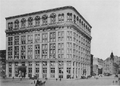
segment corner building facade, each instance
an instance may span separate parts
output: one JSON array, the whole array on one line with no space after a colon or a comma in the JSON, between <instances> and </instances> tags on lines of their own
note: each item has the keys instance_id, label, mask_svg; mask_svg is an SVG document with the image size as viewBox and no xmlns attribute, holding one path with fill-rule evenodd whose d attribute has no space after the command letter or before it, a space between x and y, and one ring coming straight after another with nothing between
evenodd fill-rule
<instances>
[{"instance_id":1,"label":"corner building facade","mask_svg":"<svg viewBox=\"0 0 120 86\"><path fill-rule=\"evenodd\" d=\"M74 7L70 6L66 6L64 7L63 7L52 9L36 12L20 15L9 17L6 18L6 28L7 26L6 33L6 58L6 73L7 77L19 77L20 73L22 73L18 69L19 66L25 66L26 74L25 72L25 77L27 78L36 75L40 78L56 79L57 78L70 79L74 79L79 78L83 75L88 76L86 75L90 75L90 65L91 45L91 38L92 40L91 33L91 26L78 12Z\"/></svg>"}]
</instances>

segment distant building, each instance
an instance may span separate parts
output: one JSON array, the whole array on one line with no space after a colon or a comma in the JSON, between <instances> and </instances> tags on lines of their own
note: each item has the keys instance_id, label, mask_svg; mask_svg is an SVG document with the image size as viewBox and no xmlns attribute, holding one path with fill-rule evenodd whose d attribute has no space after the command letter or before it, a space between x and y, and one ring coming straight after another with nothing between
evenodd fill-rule
<instances>
[{"instance_id":1,"label":"distant building","mask_svg":"<svg viewBox=\"0 0 120 86\"><path fill-rule=\"evenodd\" d=\"M120 66L120 57L116 56L113 55L113 51L110 56L111 57L109 57L104 61L103 70L103 74L109 73L110 74L114 74L118 73L119 70L118 70Z\"/></svg>"},{"instance_id":2,"label":"distant building","mask_svg":"<svg viewBox=\"0 0 120 86\"><path fill-rule=\"evenodd\" d=\"M7 77L16 77L16 78L22 75L27 78L30 77L36 76L40 78L57 79L55 78L74 79L79 78L83 75L90 75L90 70L91 40L92 39L91 34L91 26L74 7L70 6L66 6L64 7L63 7L52 9L36 12L20 15L9 17L6 18L6 45L6 57L7 61L6 66L6 73Z\"/></svg>"},{"instance_id":3,"label":"distant building","mask_svg":"<svg viewBox=\"0 0 120 86\"><path fill-rule=\"evenodd\" d=\"M96 75L102 74L103 64L103 60L99 58L95 58L94 56L93 61L93 73Z\"/></svg>"},{"instance_id":4,"label":"distant building","mask_svg":"<svg viewBox=\"0 0 120 86\"><path fill-rule=\"evenodd\" d=\"M6 67L6 50L0 50L0 76L1 76L5 73Z\"/></svg>"},{"instance_id":5,"label":"distant building","mask_svg":"<svg viewBox=\"0 0 120 86\"><path fill-rule=\"evenodd\" d=\"M91 62L90 60L91 66L90 71L90 75L93 75L93 55L91 53L91 60L90 58Z\"/></svg>"}]
</instances>

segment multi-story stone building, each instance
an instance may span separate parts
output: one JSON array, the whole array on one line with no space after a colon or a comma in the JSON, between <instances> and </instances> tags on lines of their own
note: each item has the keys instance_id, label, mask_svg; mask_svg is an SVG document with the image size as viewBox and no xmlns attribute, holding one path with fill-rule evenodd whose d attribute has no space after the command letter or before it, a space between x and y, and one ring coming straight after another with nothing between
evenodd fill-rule
<instances>
[{"instance_id":1,"label":"multi-story stone building","mask_svg":"<svg viewBox=\"0 0 120 86\"><path fill-rule=\"evenodd\" d=\"M103 74L109 73L110 74L117 74L120 70L119 71L120 63L120 57L116 56L113 55L113 51L110 56L110 57L107 58L104 62L103 70Z\"/></svg>"},{"instance_id":2,"label":"multi-story stone building","mask_svg":"<svg viewBox=\"0 0 120 86\"><path fill-rule=\"evenodd\" d=\"M83 74L86 75L90 75L90 66L91 46L91 26L82 16L74 7L68 6L64 6L66 7L63 7L52 9L36 12L20 15L9 17L6 18L6 28L7 26L6 33L6 48L7 46L6 53L7 60L6 67L6 73L7 77L18 77L19 74L20 76L20 70L17 69L20 65L24 66L26 72L23 74L26 78L29 77L36 75L40 78L48 78L52 79L57 78L62 78L67 79L74 78L72 79L80 78Z\"/></svg>"}]
</instances>

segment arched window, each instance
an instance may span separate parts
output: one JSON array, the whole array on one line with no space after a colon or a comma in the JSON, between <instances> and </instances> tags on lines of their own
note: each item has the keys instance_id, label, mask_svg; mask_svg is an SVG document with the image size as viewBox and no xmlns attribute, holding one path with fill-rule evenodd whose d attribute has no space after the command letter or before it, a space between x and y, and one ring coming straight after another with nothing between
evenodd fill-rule
<instances>
[{"instance_id":1,"label":"arched window","mask_svg":"<svg viewBox=\"0 0 120 86\"><path fill-rule=\"evenodd\" d=\"M60 22L64 21L64 14L62 13L63 14L59 14L58 17L58 21Z\"/></svg>"},{"instance_id":2,"label":"arched window","mask_svg":"<svg viewBox=\"0 0 120 86\"><path fill-rule=\"evenodd\" d=\"M50 16L50 20L52 24L56 22L56 14L54 13L53 12Z\"/></svg>"},{"instance_id":3,"label":"arched window","mask_svg":"<svg viewBox=\"0 0 120 86\"><path fill-rule=\"evenodd\" d=\"M8 30L12 30L13 28L13 22L9 22L8 25Z\"/></svg>"},{"instance_id":4,"label":"arched window","mask_svg":"<svg viewBox=\"0 0 120 86\"><path fill-rule=\"evenodd\" d=\"M33 19L34 18L30 17L28 19L28 27L31 27L33 24Z\"/></svg>"},{"instance_id":5,"label":"arched window","mask_svg":"<svg viewBox=\"0 0 120 86\"><path fill-rule=\"evenodd\" d=\"M72 13L67 13L67 21L72 21Z\"/></svg>"},{"instance_id":6,"label":"arched window","mask_svg":"<svg viewBox=\"0 0 120 86\"><path fill-rule=\"evenodd\" d=\"M41 17L37 16L35 18L35 25L38 26L40 25L40 18Z\"/></svg>"},{"instance_id":7,"label":"arched window","mask_svg":"<svg viewBox=\"0 0 120 86\"><path fill-rule=\"evenodd\" d=\"M19 29L19 20L17 20L19 19L15 20L14 24L14 28L15 30Z\"/></svg>"},{"instance_id":8,"label":"arched window","mask_svg":"<svg viewBox=\"0 0 120 86\"><path fill-rule=\"evenodd\" d=\"M42 17L42 21L43 25L47 25L47 20L48 16L47 15L43 15Z\"/></svg>"},{"instance_id":9,"label":"arched window","mask_svg":"<svg viewBox=\"0 0 120 86\"><path fill-rule=\"evenodd\" d=\"M23 18L21 20L21 28L25 28L26 24L26 20L27 19Z\"/></svg>"}]
</instances>

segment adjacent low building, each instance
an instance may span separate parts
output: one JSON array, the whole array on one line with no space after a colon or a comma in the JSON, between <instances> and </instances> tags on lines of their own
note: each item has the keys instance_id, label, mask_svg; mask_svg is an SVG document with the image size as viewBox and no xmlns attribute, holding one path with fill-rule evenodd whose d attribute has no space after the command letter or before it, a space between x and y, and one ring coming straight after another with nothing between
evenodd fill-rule
<instances>
[{"instance_id":1,"label":"adjacent low building","mask_svg":"<svg viewBox=\"0 0 120 86\"><path fill-rule=\"evenodd\" d=\"M99 58L95 58L94 56L93 61L93 75L97 75L102 74L103 66L103 60Z\"/></svg>"},{"instance_id":2,"label":"adjacent low building","mask_svg":"<svg viewBox=\"0 0 120 86\"><path fill-rule=\"evenodd\" d=\"M110 56L110 57L107 58L104 62L103 70L103 74L117 74L119 72L120 62L120 57L116 56L113 55L113 51Z\"/></svg>"},{"instance_id":3,"label":"adjacent low building","mask_svg":"<svg viewBox=\"0 0 120 86\"><path fill-rule=\"evenodd\" d=\"M0 50L0 76L1 76L5 75L6 65L6 50Z\"/></svg>"},{"instance_id":4,"label":"adjacent low building","mask_svg":"<svg viewBox=\"0 0 120 86\"><path fill-rule=\"evenodd\" d=\"M36 12L29 13L15 16L9 17L6 18L6 58L6 73L7 77L14 77L16 78L22 75L23 76L27 78L30 77L37 76L40 78L46 78L53 79L57 78L72 79L80 78L83 75L90 75L90 67L91 47L91 38L92 40L91 33L91 26L82 16L74 7L70 6L66 6L64 7L63 7L52 9Z\"/></svg>"}]
</instances>

